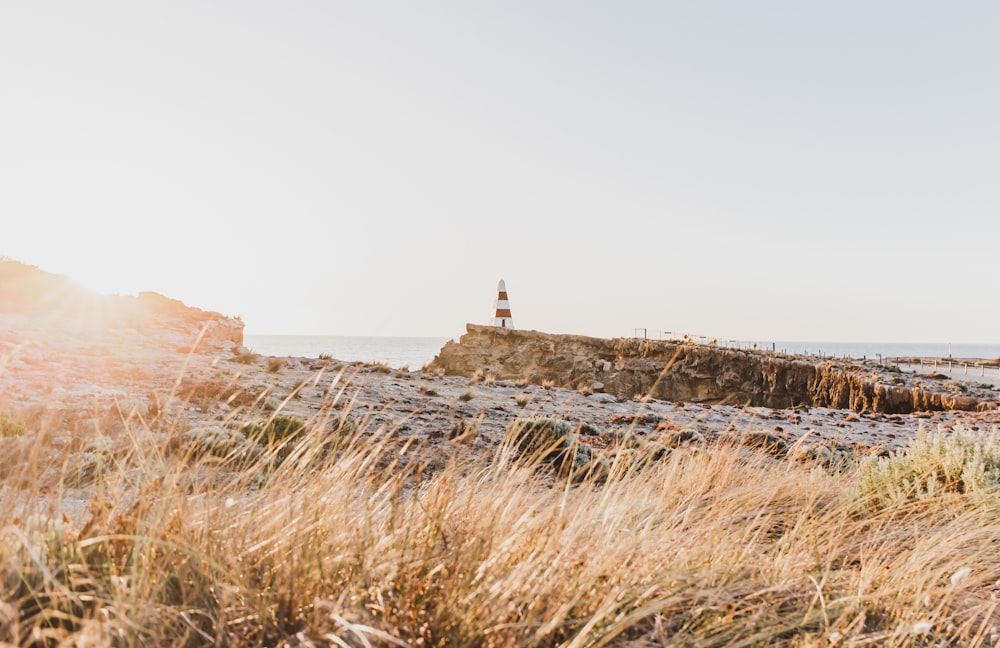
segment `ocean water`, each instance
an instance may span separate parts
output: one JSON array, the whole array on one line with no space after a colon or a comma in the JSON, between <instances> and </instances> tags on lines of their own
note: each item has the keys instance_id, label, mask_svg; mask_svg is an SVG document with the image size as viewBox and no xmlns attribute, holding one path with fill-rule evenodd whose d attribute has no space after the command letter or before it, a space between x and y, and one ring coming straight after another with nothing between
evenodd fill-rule
<instances>
[{"instance_id":1,"label":"ocean water","mask_svg":"<svg viewBox=\"0 0 1000 648\"><path fill-rule=\"evenodd\" d=\"M253 351L264 355L306 357L316 358L326 353L336 359L346 361L383 362L395 368L406 366L417 370L432 360L444 344L452 338L442 337L395 337L247 335L244 343ZM773 349L785 353L874 359L896 357L957 358L1000 359L1000 344L897 343L877 342L804 342L800 341L750 342L723 341L719 345L746 348Z\"/></svg>"},{"instance_id":2,"label":"ocean water","mask_svg":"<svg viewBox=\"0 0 1000 648\"><path fill-rule=\"evenodd\" d=\"M246 335L244 344L255 353L272 356L288 356L316 358L325 353L336 359L346 361L383 362L394 368L405 367L419 369L432 360L444 344L451 338L443 337L375 337L353 336L305 336L283 335Z\"/></svg>"}]
</instances>

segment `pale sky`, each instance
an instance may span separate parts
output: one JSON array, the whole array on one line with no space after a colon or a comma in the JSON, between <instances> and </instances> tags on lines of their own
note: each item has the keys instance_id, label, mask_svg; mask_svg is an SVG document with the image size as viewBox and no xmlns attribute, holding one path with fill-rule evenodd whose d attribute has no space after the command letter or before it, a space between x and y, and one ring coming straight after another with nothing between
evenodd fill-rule
<instances>
[{"instance_id":1,"label":"pale sky","mask_svg":"<svg viewBox=\"0 0 1000 648\"><path fill-rule=\"evenodd\" d=\"M128 294L151 289L200 307L244 316L248 333L451 336L490 318L497 280L506 279L515 326L559 333L623 336L640 326L730 339L1000 343L999 261L995 254L1000 228L1000 4L993 2L854 1L608 2L246 2L40 2L0 3L0 253L70 277L101 292Z\"/></svg>"}]
</instances>

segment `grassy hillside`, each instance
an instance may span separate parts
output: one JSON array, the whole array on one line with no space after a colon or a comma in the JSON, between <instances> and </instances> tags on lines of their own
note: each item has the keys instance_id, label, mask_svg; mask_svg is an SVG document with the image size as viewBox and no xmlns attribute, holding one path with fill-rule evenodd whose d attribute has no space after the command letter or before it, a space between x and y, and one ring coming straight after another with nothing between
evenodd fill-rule
<instances>
[{"instance_id":1,"label":"grassy hillside","mask_svg":"<svg viewBox=\"0 0 1000 648\"><path fill-rule=\"evenodd\" d=\"M519 424L502 445L475 444L473 429L438 447L344 413L345 403L333 396L318 416L302 425L276 417L273 426L247 426L243 408L208 429L188 430L179 422L127 410L97 420L97 432L76 432L70 441L78 451L55 465L49 451L61 424L39 417L19 427L12 423L1 450L13 459L0 474L2 527L0 547L0 641L24 645L386 645L415 646L790 645L993 645L1000 621L1000 498L997 491L1000 452L993 435L924 436L912 453L842 466L782 459L738 445L686 445L654 455L611 447L601 471L564 471L543 446L529 457ZM88 496L87 512L74 519L60 513L59 501Z\"/></svg>"}]
</instances>

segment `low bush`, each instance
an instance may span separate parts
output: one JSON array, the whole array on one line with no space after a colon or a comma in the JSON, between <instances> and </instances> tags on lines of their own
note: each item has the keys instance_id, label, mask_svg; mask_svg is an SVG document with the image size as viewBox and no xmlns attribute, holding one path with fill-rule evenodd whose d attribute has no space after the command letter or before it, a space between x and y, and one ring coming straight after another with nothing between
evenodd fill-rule
<instances>
[{"instance_id":1,"label":"low bush","mask_svg":"<svg viewBox=\"0 0 1000 648\"><path fill-rule=\"evenodd\" d=\"M528 452L552 446L557 447L561 446L570 436L576 425L564 420L541 417L515 420L506 427L505 435L521 452Z\"/></svg>"},{"instance_id":2,"label":"low bush","mask_svg":"<svg viewBox=\"0 0 1000 648\"><path fill-rule=\"evenodd\" d=\"M194 459L209 456L224 458L234 454L244 454L250 456L257 454L251 448L246 435L241 430L235 430L222 426L207 426L186 431L180 437L176 448Z\"/></svg>"},{"instance_id":3,"label":"low bush","mask_svg":"<svg viewBox=\"0 0 1000 648\"><path fill-rule=\"evenodd\" d=\"M652 424L657 425L664 421L663 416L652 412L648 413L626 414L617 414L612 416L610 420L611 424Z\"/></svg>"},{"instance_id":4,"label":"low bush","mask_svg":"<svg viewBox=\"0 0 1000 648\"><path fill-rule=\"evenodd\" d=\"M271 418L264 425L252 424L245 425L241 430L246 437L266 445L279 445L298 440L306 430L306 423L292 416L279 415Z\"/></svg>"},{"instance_id":5,"label":"low bush","mask_svg":"<svg viewBox=\"0 0 1000 648\"><path fill-rule=\"evenodd\" d=\"M869 459L861 465L861 493L866 502L877 507L907 500L915 500L938 496L943 493L976 493L1000 487L1000 437L995 432L987 434L971 432L957 425L951 435L941 431L930 433L920 432L909 448L894 453L888 457Z\"/></svg>"},{"instance_id":6,"label":"low bush","mask_svg":"<svg viewBox=\"0 0 1000 648\"><path fill-rule=\"evenodd\" d=\"M205 403L220 401L233 406L250 406L258 400L260 396L236 384L234 380L214 379L201 380L185 378L181 382L176 395L183 400L199 406Z\"/></svg>"},{"instance_id":7,"label":"low bush","mask_svg":"<svg viewBox=\"0 0 1000 648\"><path fill-rule=\"evenodd\" d=\"M590 446L580 443L578 436L575 432L578 426L564 420L541 417L515 420L505 429L505 440L518 450L522 457L529 461L539 461L551 464L563 475L580 476L594 458L594 453Z\"/></svg>"}]
</instances>

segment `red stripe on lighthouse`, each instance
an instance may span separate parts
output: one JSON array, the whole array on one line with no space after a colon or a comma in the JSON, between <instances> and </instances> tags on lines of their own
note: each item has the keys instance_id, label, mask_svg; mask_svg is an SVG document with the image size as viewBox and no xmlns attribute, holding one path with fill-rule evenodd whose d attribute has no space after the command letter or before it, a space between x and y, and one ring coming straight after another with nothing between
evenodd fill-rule
<instances>
[{"instance_id":1,"label":"red stripe on lighthouse","mask_svg":"<svg viewBox=\"0 0 1000 648\"><path fill-rule=\"evenodd\" d=\"M494 314L491 320L491 325L498 328L513 329L513 324L506 286L504 281L500 280L497 286L496 299L493 304L493 308Z\"/></svg>"}]
</instances>

